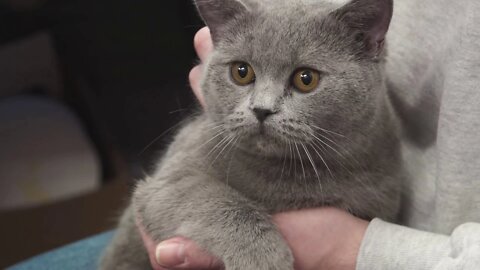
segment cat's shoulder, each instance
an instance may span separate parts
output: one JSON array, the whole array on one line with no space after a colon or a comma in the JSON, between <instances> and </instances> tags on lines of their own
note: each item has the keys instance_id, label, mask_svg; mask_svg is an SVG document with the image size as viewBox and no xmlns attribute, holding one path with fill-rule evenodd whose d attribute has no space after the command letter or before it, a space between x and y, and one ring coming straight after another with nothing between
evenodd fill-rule
<instances>
[{"instance_id":1,"label":"cat's shoulder","mask_svg":"<svg viewBox=\"0 0 480 270\"><path fill-rule=\"evenodd\" d=\"M201 153L196 153L200 148L198 147L208 140L211 136L210 132L214 126L214 124L206 114L206 113L196 115L192 116L182 121L182 123L175 134L167 150L166 157L183 153L183 155L194 156L201 155Z\"/></svg>"},{"instance_id":2,"label":"cat's shoulder","mask_svg":"<svg viewBox=\"0 0 480 270\"><path fill-rule=\"evenodd\" d=\"M187 145L195 144L202 140L207 135L208 127L211 127L213 124L211 120L207 117L208 116L204 113L198 115L192 116L184 120L184 121L174 137L173 144L179 144L189 146Z\"/></svg>"},{"instance_id":3,"label":"cat's shoulder","mask_svg":"<svg viewBox=\"0 0 480 270\"><path fill-rule=\"evenodd\" d=\"M149 179L157 179L166 173L179 170L177 169L181 167L183 172L186 165L189 169L196 168L200 168L205 160L204 145L211 137L209 130L212 127L213 123L204 112L202 113L183 120L166 151L157 162L156 171Z\"/></svg>"}]
</instances>

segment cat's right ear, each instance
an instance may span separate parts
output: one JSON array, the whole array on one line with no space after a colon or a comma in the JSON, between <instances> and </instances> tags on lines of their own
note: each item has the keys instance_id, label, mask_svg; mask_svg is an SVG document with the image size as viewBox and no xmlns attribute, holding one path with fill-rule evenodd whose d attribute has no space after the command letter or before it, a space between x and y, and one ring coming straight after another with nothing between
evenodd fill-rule
<instances>
[{"instance_id":1,"label":"cat's right ear","mask_svg":"<svg viewBox=\"0 0 480 270\"><path fill-rule=\"evenodd\" d=\"M334 12L333 15L339 20L345 23L348 27L357 31L357 38L362 40L364 43L364 52L371 56L377 57L383 52L385 39L393 14L393 0L351 0L349 3Z\"/></svg>"},{"instance_id":2,"label":"cat's right ear","mask_svg":"<svg viewBox=\"0 0 480 270\"><path fill-rule=\"evenodd\" d=\"M214 44L221 38L222 31L227 23L235 18L244 14L249 10L242 0L195 0L195 3L200 14L205 23L209 28L211 33Z\"/></svg>"}]
</instances>

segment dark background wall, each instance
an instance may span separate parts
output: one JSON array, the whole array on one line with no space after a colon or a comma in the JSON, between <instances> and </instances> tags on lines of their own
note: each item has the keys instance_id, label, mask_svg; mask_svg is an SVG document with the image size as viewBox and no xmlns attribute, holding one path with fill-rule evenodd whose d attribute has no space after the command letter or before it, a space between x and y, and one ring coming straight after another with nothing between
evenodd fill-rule
<instances>
[{"instance_id":1,"label":"dark background wall","mask_svg":"<svg viewBox=\"0 0 480 270\"><path fill-rule=\"evenodd\" d=\"M45 33L51 38L61 80L61 93L53 98L67 105L80 119L101 158L104 184L105 188L91 194L29 209L0 212L0 231L1 245L0 268L42 252L114 227L116 215L123 206L129 192L124 183L140 178L144 172L149 170L168 140L171 128L197 108L187 80L189 71L197 63L193 47L193 36L202 26L191 0L0 0L0 47L26 39L40 32ZM51 91L43 85L34 85L25 90L30 94L48 96ZM0 179L5 182L12 179Z\"/></svg>"},{"instance_id":2,"label":"dark background wall","mask_svg":"<svg viewBox=\"0 0 480 270\"><path fill-rule=\"evenodd\" d=\"M196 63L192 43L193 35L202 25L198 19L192 1L188 0L163 1L157 0L49 0L31 8L16 10L4 3L0 8L0 42L4 43L23 38L36 31L45 30L52 35L60 63L64 81L64 98L78 113L84 120L99 148L103 148L103 144L113 143L117 145L131 166L133 173L147 168L162 144L162 139L155 143L142 153L143 149L159 135L172 126L195 106L189 88L187 79L189 69Z\"/></svg>"}]
</instances>

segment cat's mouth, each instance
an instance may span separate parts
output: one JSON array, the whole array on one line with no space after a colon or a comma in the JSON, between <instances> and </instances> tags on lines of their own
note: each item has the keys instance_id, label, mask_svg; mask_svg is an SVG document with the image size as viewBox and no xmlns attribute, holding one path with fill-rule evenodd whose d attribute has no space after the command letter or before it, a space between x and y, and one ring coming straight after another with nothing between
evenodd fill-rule
<instances>
[{"instance_id":1,"label":"cat's mouth","mask_svg":"<svg viewBox=\"0 0 480 270\"><path fill-rule=\"evenodd\" d=\"M266 131L267 130L263 128L258 130L256 134L252 134L248 140L246 147L249 151L253 150L255 152L259 151L264 153L265 154L273 152L278 149L279 145L278 137L275 136Z\"/></svg>"},{"instance_id":2,"label":"cat's mouth","mask_svg":"<svg viewBox=\"0 0 480 270\"><path fill-rule=\"evenodd\" d=\"M262 155L269 157L281 157L285 155L285 151L287 151L291 145L299 144L300 146L304 142L304 138L290 134L285 130L280 130L272 126L266 125L256 125L250 127L247 132L245 132L241 135L241 138L238 142L237 147L248 153L256 154L262 153Z\"/></svg>"},{"instance_id":3,"label":"cat's mouth","mask_svg":"<svg viewBox=\"0 0 480 270\"><path fill-rule=\"evenodd\" d=\"M253 132L254 137L258 137L258 139L265 139L263 138L273 139L277 136L276 135L277 132L275 128L268 125L264 123L258 123L254 129Z\"/></svg>"},{"instance_id":4,"label":"cat's mouth","mask_svg":"<svg viewBox=\"0 0 480 270\"><path fill-rule=\"evenodd\" d=\"M268 136L268 133L266 129L268 129L264 126L266 125L260 124L259 125L258 130L258 134L261 136Z\"/></svg>"},{"instance_id":5,"label":"cat's mouth","mask_svg":"<svg viewBox=\"0 0 480 270\"><path fill-rule=\"evenodd\" d=\"M230 129L231 136L239 139L236 142L237 147L247 152L258 154L260 152L268 156L276 156L284 153L286 147L290 144L297 142L301 142L305 139L283 126L278 126L278 122L273 121L273 122L266 121L262 123L257 122L239 126L235 126Z\"/></svg>"},{"instance_id":6,"label":"cat's mouth","mask_svg":"<svg viewBox=\"0 0 480 270\"><path fill-rule=\"evenodd\" d=\"M267 125L261 124L256 128L256 130L252 132L250 138L256 145L260 145L264 147L261 148L270 147L277 147L284 142L283 138L278 130L273 127Z\"/></svg>"},{"instance_id":7,"label":"cat's mouth","mask_svg":"<svg viewBox=\"0 0 480 270\"><path fill-rule=\"evenodd\" d=\"M241 142L245 145L251 145L249 146L256 145L259 141L262 145L273 144L279 139L277 133L274 128L263 124L252 124L248 126L245 126L241 129L234 130L234 135L232 136L237 136L241 138Z\"/></svg>"}]
</instances>

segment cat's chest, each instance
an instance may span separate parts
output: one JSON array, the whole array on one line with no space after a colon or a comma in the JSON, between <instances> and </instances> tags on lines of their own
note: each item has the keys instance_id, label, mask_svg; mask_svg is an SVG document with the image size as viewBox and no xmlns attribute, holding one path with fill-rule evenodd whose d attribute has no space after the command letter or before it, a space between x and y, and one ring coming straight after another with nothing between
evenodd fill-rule
<instances>
[{"instance_id":1,"label":"cat's chest","mask_svg":"<svg viewBox=\"0 0 480 270\"><path fill-rule=\"evenodd\" d=\"M259 203L271 212L276 212L294 209L316 207L333 204L336 200L331 191L333 188L331 178L321 172L316 172L311 168L301 167L301 164L289 164L288 162L278 161L277 163L247 162L240 160L230 160L227 169L219 173L221 180L247 197Z\"/></svg>"}]
</instances>

